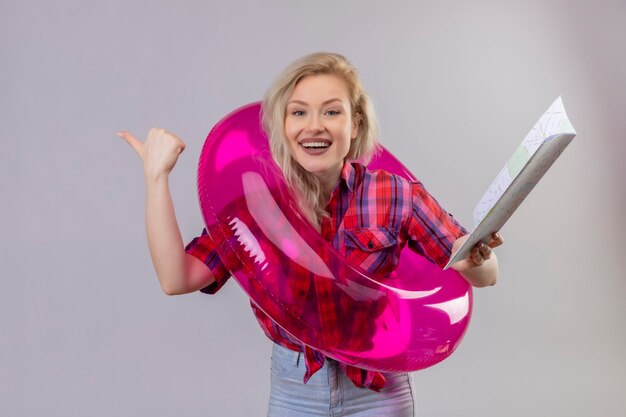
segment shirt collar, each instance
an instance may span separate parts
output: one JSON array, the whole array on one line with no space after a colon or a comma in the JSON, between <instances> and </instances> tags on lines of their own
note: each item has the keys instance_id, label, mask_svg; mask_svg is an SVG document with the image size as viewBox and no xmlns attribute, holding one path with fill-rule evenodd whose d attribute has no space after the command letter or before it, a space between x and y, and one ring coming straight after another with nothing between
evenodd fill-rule
<instances>
[{"instance_id":1,"label":"shirt collar","mask_svg":"<svg viewBox=\"0 0 626 417\"><path fill-rule=\"evenodd\" d=\"M344 181L349 191L353 192L355 188L357 179L357 173L354 166L359 164L355 161L346 160L343 165L341 173L341 177Z\"/></svg>"}]
</instances>

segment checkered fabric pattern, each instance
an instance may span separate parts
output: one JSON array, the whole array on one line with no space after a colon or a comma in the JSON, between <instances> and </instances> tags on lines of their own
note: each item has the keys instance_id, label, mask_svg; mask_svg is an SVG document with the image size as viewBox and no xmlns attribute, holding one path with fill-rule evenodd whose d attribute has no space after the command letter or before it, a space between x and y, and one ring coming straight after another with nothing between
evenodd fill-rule
<instances>
[{"instance_id":1,"label":"checkered fabric pattern","mask_svg":"<svg viewBox=\"0 0 626 417\"><path fill-rule=\"evenodd\" d=\"M359 266L378 278L383 279L395 269L401 249L407 244L413 250L441 267L447 263L454 241L468 232L457 221L440 206L419 181L410 181L382 170L370 171L363 165L350 160L343 165L340 179L326 207L330 217L324 218L321 224L321 235L352 263ZM306 365L305 382L324 365L325 358L323 354L301 343L279 326L251 302L252 309L262 329L271 340L288 349L303 352ZM226 283L230 276L205 228L200 235L192 240L185 248L186 252L204 262L211 270L215 278L215 282L199 291L208 294L214 294ZM379 391L385 384L384 374L339 363L341 368L355 385ZM319 320L330 329L337 329L337 309L332 305L319 306ZM305 292L316 291L320 299L329 299L322 294L331 292L329 281L325 280L314 288L305 288ZM340 334L325 335L326 341L341 338ZM299 272L294 270L292 276L297 277ZM351 320L356 324L360 320Z\"/></svg>"}]
</instances>

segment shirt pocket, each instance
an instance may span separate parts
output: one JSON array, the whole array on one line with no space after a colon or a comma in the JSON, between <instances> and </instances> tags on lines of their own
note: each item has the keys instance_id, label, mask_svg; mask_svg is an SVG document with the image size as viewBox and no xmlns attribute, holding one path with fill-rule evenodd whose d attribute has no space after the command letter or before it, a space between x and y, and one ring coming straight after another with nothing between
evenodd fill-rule
<instances>
[{"instance_id":1,"label":"shirt pocket","mask_svg":"<svg viewBox=\"0 0 626 417\"><path fill-rule=\"evenodd\" d=\"M397 231L391 228L375 226L376 227L368 227L349 229L344 230L345 238L346 256L349 261L357 265L371 273L387 275L395 268L397 261L395 250L398 244Z\"/></svg>"}]
</instances>

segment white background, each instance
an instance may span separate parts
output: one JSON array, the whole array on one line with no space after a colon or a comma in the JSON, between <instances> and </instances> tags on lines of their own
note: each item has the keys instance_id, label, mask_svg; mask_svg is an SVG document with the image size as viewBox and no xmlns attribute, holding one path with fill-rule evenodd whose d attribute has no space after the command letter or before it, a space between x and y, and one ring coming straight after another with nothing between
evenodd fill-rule
<instances>
[{"instance_id":1,"label":"white background","mask_svg":"<svg viewBox=\"0 0 626 417\"><path fill-rule=\"evenodd\" d=\"M196 164L203 141L213 124L236 107L258 99L283 67L296 58L319 49L343 53L357 66L379 114L383 143L405 163L444 207L469 228L474 205L526 133L559 94L578 135L502 231L506 244L497 251L502 272L497 286L475 291L475 316L457 353L437 366L415 373L419 416L624 416L626 282L622 273L626 172L626 94L626 6L623 1L496 1L450 2L345 0L199 1L5 1L0 2L0 177L0 267L0 416L264 416L267 408L271 344L258 327L245 296L233 279L216 297L197 293L169 298L161 292L148 254L144 224L144 180L139 158L115 132L125 128L142 139L151 126L165 127L181 136L188 144L169 180L184 241L201 233L202 221L196 194Z\"/></svg>"}]
</instances>

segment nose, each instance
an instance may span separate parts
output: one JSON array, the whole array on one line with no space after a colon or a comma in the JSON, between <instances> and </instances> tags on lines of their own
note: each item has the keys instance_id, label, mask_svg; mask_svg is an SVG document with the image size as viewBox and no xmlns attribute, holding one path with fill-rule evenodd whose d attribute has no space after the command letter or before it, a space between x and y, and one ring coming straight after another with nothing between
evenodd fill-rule
<instances>
[{"instance_id":1,"label":"nose","mask_svg":"<svg viewBox=\"0 0 626 417\"><path fill-rule=\"evenodd\" d=\"M314 113L308 118L307 129L308 130L316 132L320 132L324 130L324 127L322 122L320 116Z\"/></svg>"}]
</instances>

